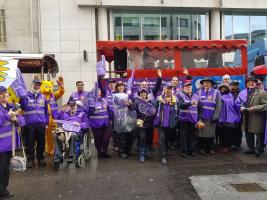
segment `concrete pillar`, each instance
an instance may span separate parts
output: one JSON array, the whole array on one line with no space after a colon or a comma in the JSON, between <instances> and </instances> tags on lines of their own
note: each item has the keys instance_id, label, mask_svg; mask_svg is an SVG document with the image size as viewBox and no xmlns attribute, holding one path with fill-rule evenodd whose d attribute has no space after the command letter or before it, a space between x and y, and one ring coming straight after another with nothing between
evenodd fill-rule
<instances>
[{"instance_id":1,"label":"concrete pillar","mask_svg":"<svg viewBox=\"0 0 267 200\"><path fill-rule=\"evenodd\" d=\"M211 25L210 32L211 30L210 34L211 38L210 39L214 40L221 39L220 35L221 31L220 20L220 10L213 10L211 11L210 22L210 27Z\"/></svg>"},{"instance_id":2,"label":"concrete pillar","mask_svg":"<svg viewBox=\"0 0 267 200\"><path fill-rule=\"evenodd\" d=\"M98 11L98 40L108 40L108 24L107 9L105 8L99 8Z\"/></svg>"}]
</instances>

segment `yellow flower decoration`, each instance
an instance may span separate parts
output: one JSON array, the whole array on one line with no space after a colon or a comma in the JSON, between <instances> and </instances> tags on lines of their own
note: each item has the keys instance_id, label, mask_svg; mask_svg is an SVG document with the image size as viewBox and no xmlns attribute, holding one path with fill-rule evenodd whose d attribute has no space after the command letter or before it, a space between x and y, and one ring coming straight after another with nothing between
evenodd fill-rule
<instances>
[{"instance_id":1,"label":"yellow flower decoration","mask_svg":"<svg viewBox=\"0 0 267 200\"><path fill-rule=\"evenodd\" d=\"M5 78L8 74L4 71L8 71L10 69L8 67L4 67L4 65L8 64L8 62L1 60L0 61L0 82L6 81L5 80Z\"/></svg>"}]
</instances>

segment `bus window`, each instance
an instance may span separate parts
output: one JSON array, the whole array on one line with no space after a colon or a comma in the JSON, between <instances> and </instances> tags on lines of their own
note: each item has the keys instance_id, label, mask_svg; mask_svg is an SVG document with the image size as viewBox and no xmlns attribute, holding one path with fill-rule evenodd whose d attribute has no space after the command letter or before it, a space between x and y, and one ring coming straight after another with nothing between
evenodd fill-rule
<instances>
[{"instance_id":1,"label":"bus window","mask_svg":"<svg viewBox=\"0 0 267 200\"><path fill-rule=\"evenodd\" d=\"M241 55L239 50L231 50L227 51L224 49L217 49L213 48L215 49L187 49L182 51L182 67L193 68L211 68L232 67L241 67L241 64L236 65L235 58L238 53L240 57Z\"/></svg>"},{"instance_id":2,"label":"bus window","mask_svg":"<svg viewBox=\"0 0 267 200\"><path fill-rule=\"evenodd\" d=\"M160 68L165 69L174 69L174 54L172 50L166 49L152 49L146 48L143 50L136 49L128 50L128 69L138 68L141 69L152 69L160 67Z\"/></svg>"}]
</instances>

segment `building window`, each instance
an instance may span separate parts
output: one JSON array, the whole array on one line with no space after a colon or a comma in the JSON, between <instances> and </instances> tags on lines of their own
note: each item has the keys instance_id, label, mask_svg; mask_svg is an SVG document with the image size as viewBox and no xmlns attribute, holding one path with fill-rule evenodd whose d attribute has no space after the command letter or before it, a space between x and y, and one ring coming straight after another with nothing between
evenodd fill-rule
<instances>
[{"instance_id":1,"label":"building window","mask_svg":"<svg viewBox=\"0 0 267 200\"><path fill-rule=\"evenodd\" d=\"M261 16L253 14L254 13L248 14L250 13L244 14L237 14L233 13L229 14L227 12L224 16L224 35L225 39L247 39L249 44L251 44L257 41L258 40L265 38L267 35L267 15L263 15Z\"/></svg>"},{"instance_id":2,"label":"building window","mask_svg":"<svg viewBox=\"0 0 267 200\"><path fill-rule=\"evenodd\" d=\"M182 27L187 28L188 26L188 19L181 18L180 21L180 27Z\"/></svg>"},{"instance_id":3,"label":"building window","mask_svg":"<svg viewBox=\"0 0 267 200\"><path fill-rule=\"evenodd\" d=\"M122 25L122 21L121 17L115 17L115 27L121 27Z\"/></svg>"},{"instance_id":4,"label":"building window","mask_svg":"<svg viewBox=\"0 0 267 200\"><path fill-rule=\"evenodd\" d=\"M124 17L123 20L123 26L128 27L138 27L139 25L139 18L137 17Z\"/></svg>"},{"instance_id":5,"label":"building window","mask_svg":"<svg viewBox=\"0 0 267 200\"><path fill-rule=\"evenodd\" d=\"M161 27L167 27L167 18L166 17L162 17L161 20Z\"/></svg>"},{"instance_id":6,"label":"building window","mask_svg":"<svg viewBox=\"0 0 267 200\"><path fill-rule=\"evenodd\" d=\"M144 20L144 26L149 27L160 27L160 17L145 17Z\"/></svg>"},{"instance_id":7,"label":"building window","mask_svg":"<svg viewBox=\"0 0 267 200\"><path fill-rule=\"evenodd\" d=\"M175 40L180 39L195 40L203 40L210 39L206 35L207 30L209 25L206 22L207 16L207 12L188 12L166 11L129 11L112 11L113 15L114 37L115 40ZM113 38L112 34L110 38Z\"/></svg>"},{"instance_id":8,"label":"building window","mask_svg":"<svg viewBox=\"0 0 267 200\"><path fill-rule=\"evenodd\" d=\"M187 36L180 36L180 40L188 40L190 38Z\"/></svg>"},{"instance_id":9,"label":"building window","mask_svg":"<svg viewBox=\"0 0 267 200\"><path fill-rule=\"evenodd\" d=\"M4 9L0 9L0 48L5 48L6 46L6 30L5 15L5 11Z\"/></svg>"}]
</instances>

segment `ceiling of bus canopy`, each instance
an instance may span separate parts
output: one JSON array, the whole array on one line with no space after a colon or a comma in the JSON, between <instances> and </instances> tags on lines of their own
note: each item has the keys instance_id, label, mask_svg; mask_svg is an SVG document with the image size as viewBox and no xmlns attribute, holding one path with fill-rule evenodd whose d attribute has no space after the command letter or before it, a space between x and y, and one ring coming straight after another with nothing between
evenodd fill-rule
<instances>
[{"instance_id":1,"label":"ceiling of bus canopy","mask_svg":"<svg viewBox=\"0 0 267 200\"><path fill-rule=\"evenodd\" d=\"M247 46L247 40L172 40L164 41L97 41L97 46L98 56L105 55L107 61L111 63L114 59L114 54L113 49L121 49L119 50L126 49L131 50L136 49L141 51L142 50L147 49L151 50L157 54L160 52L164 54L164 52L168 54L174 49L186 50L195 49L193 50L202 49L219 49L223 52L229 52Z\"/></svg>"},{"instance_id":2,"label":"ceiling of bus canopy","mask_svg":"<svg viewBox=\"0 0 267 200\"><path fill-rule=\"evenodd\" d=\"M59 70L57 62L53 56L51 55L46 54L37 58L35 57L21 57L17 59L19 59L18 66L20 69L22 73L41 73L41 68L44 67L44 73L48 73L49 72L53 75L54 75L59 72Z\"/></svg>"}]
</instances>

